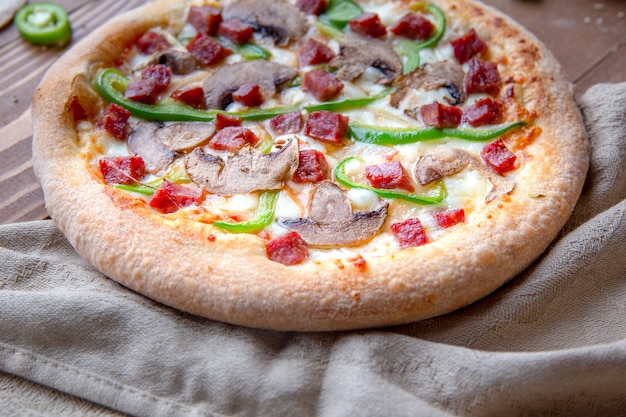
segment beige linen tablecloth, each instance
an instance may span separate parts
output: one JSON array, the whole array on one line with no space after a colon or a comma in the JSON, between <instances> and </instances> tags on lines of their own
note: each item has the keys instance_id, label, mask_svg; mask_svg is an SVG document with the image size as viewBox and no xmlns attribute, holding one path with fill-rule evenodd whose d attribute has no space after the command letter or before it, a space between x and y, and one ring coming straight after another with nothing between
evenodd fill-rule
<instances>
[{"instance_id":1,"label":"beige linen tablecloth","mask_svg":"<svg viewBox=\"0 0 626 417\"><path fill-rule=\"evenodd\" d=\"M418 323L379 330L313 334L272 332L238 327L199 318L159 305L108 280L76 254L50 220L0 226L0 372L0 415L93 416L125 414L148 416L626 416L626 84L595 86L579 100L587 125L593 152L587 182L575 213L549 250L519 277L490 296L458 312Z\"/></svg>"}]
</instances>

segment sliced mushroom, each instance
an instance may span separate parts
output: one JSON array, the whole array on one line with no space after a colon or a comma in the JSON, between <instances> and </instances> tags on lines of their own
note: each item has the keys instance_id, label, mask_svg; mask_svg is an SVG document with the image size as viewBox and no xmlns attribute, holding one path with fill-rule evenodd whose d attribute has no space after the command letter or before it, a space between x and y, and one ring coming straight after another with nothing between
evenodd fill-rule
<instances>
[{"instance_id":1,"label":"sliced mushroom","mask_svg":"<svg viewBox=\"0 0 626 417\"><path fill-rule=\"evenodd\" d=\"M284 0L236 0L224 8L222 13L224 20L238 19L247 23L255 30L263 34L272 38L277 45L282 46L287 44L291 40L295 40L301 38L306 33L308 26L306 18L298 8Z\"/></svg>"},{"instance_id":2,"label":"sliced mushroom","mask_svg":"<svg viewBox=\"0 0 626 417\"><path fill-rule=\"evenodd\" d=\"M464 80L464 72L461 66L457 63L449 61L441 61L434 63L427 63L408 74L402 76L397 79L394 84L398 86L397 90L390 96L390 102L394 107L398 108L401 102L410 90L424 90L429 91L436 90L443 87L448 90L449 96L443 98L450 104L455 105L465 102L466 96L463 86Z\"/></svg>"},{"instance_id":3,"label":"sliced mushroom","mask_svg":"<svg viewBox=\"0 0 626 417\"><path fill-rule=\"evenodd\" d=\"M339 68L336 75L343 80L352 80L358 77L370 66L376 68L382 72L382 76L378 83L386 85L391 83L402 73L403 65L400 57L391 46L390 44L382 40L369 37L363 37L352 33L348 33L341 38L339 54L330 61L329 65L333 67Z\"/></svg>"},{"instance_id":4,"label":"sliced mushroom","mask_svg":"<svg viewBox=\"0 0 626 417\"><path fill-rule=\"evenodd\" d=\"M198 147L185 157L185 168L193 181L213 193L225 195L243 194L259 190L280 189L283 184L283 178L291 171L296 168L298 161L298 148L296 140L291 138L283 148L276 152L264 154L250 147L243 148L236 154L225 161L221 158L206 152L204 148Z\"/></svg>"},{"instance_id":5,"label":"sliced mushroom","mask_svg":"<svg viewBox=\"0 0 626 417\"><path fill-rule=\"evenodd\" d=\"M127 143L128 150L133 153L141 156L144 161L147 171L151 173L158 174L167 168L172 162L176 153L169 149L156 138L156 131L160 126L156 123L139 123L129 137Z\"/></svg>"},{"instance_id":6,"label":"sliced mushroom","mask_svg":"<svg viewBox=\"0 0 626 417\"><path fill-rule=\"evenodd\" d=\"M508 178L498 175L482 163L478 157L462 149L456 148L436 150L425 155L415 164L414 171L414 175L422 185L426 185L442 178L456 174L468 166L472 169L477 170L491 182L492 187L485 199L486 203L492 201L496 198L510 193L515 188L515 182Z\"/></svg>"},{"instance_id":7,"label":"sliced mushroom","mask_svg":"<svg viewBox=\"0 0 626 417\"><path fill-rule=\"evenodd\" d=\"M373 211L352 213L350 202L341 188L329 181L323 181L314 188L309 205L309 217L284 220L278 222L285 227L298 232L308 245L319 247L354 246L366 242L378 233L384 225L388 212L388 203L384 202L379 208Z\"/></svg>"},{"instance_id":8,"label":"sliced mushroom","mask_svg":"<svg viewBox=\"0 0 626 417\"><path fill-rule=\"evenodd\" d=\"M296 77L298 71L287 66L268 61L256 61L245 61L227 66L222 66L214 73L205 79L203 86L205 97L205 103L207 108L212 109L225 109L229 104L233 102L232 93L245 83L257 85L261 88L264 97L270 97L276 94L277 89L279 89L286 83Z\"/></svg>"},{"instance_id":9,"label":"sliced mushroom","mask_svg":"<svg viewBox=\"0 0 626 417\"><path fill-rule=\"evenodd\" d=\"M166 147L173 152L187 151L200 145L207 141L215 132L215 127L214 123L191 122L179 122L175 123L170 123L158 127L155 132L156 138Z\"/></svg>"},{"instance_id":10,"label":"sliced mushroom","mask_svg":"<svg viewBox=\"0 0 626 417\"><path fill-rule=\"evenodd\" d=\"M182 75L188 74L199 68L199 65L196 59L190 54L184 51L171 49L160 51L151 56L147 63L149 65L154 65L158 64L165 65L171 68L173 74Z\"/></svg>"}]
</instances>

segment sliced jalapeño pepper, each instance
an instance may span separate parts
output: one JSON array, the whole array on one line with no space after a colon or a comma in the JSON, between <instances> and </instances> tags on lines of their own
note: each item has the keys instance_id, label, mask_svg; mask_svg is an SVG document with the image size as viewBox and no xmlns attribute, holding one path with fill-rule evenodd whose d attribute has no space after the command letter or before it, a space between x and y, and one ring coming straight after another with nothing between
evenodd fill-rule
<instances>
[{"instance_id":1,"label":"sliced jalape\u00f1o pepper","mask_svg":"<svg viewBox=\"0 0 626 417\"><path fill-rule=\"evenodd\" d=\"M420 195L405 193L393 190L376 188L371 186L355 182L350 179L345 172L345 168L346 164L354 160L359 160L355 157L348 157L342 161L336 166L334 174L337 181L345 186L352 188L358 188L371 191L384 198L397 199L403 200L414 204L427 205L436 205L441 203L446 198L447 194L444 184L440 182L437 187L436 195L431 196L427 195Z\"/></svg>"},{"instance_id":2,"label":"sliced jalape\u00f1o pepper","mask_svg":"<svg viewBox=\"0 0 626 417\"><path fill-rule=\"evenodd\" d=\"M473 141L485 141L497 138L505 133L517 128L524 126L526 122L518 122L487 130L472 130L449 128L436 128L432 127L422 128L382 128L354 123L350 123L348 134L350 138L358 142L366 143L384 146L407 144L445 138L455 138Z\"/></svg>"},{"instance_id":3,"label":"sliced jalape\u00f1o pepper","mask_svg":"<svg viewBox=\"0 0 626 417\"><path fill-rule=\"evenodd\" d=\"M214 221L213 225L219 228L236 233L253 233L261 230L270 224L274 217L278 193L275 189L270 191L267 191L261 195L259 205L255 212L255 217L251 220L239 222Z\"/></svg>"},{"instance_id":4,"label":"sliced jalape\u00f1o pepper","mask_svg":"<svg viewBox=\"0 0 626 417\"><path fill-rule=\"evenodd\" d=\"M17 12L15 16L14 21L19 32L22 37L29 42L36 45L63 45L70 41L72 35L72 31L67 12L60 4L47 2L49 3L37 3L26 5Z\"/></svg>"}]
</instances>

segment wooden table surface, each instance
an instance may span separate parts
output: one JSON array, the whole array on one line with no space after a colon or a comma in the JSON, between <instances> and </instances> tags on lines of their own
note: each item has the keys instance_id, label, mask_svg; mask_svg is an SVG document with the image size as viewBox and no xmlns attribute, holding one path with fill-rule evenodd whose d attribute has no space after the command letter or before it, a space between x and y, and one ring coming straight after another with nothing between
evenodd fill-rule
<instances>
[{"instance_id":1,"label":"wooden table surface","mask_svg":"<svg viewBox=\"0 0 626 417\"><path fill-rule=\"evenodd\" d=\"M148 0L55 0L65 6L69 13L74 32L72 43L64 48L47 49L31 46L20 38L14 26L10 25L0 31L0 114L0 224L46 218L42 192L33 173L31 159L31 131L29 106L33 92L49 66L68 48L113 16L148 2ZM565 69L569 78L575 85L577 94L582 94L591 85L602 82L626 82L626 0L485 0L484 2L504 11L530 30L551 49Z\"/></svg>"}]
</instances>

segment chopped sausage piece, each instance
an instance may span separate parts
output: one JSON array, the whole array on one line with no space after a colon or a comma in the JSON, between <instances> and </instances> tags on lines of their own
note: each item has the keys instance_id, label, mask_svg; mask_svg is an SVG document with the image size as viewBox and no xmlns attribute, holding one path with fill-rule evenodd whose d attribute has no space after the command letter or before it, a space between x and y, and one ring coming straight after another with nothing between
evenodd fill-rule
<instances>
[{"instance_id":1,"label":"chopped sausage piece","mask_svg":"<svg viewBox=\"0 0 626 417\"><path fill-rule=\"evenodd\" d=\"M271 128L276 135L281 135L291 133L295 133L299 132L302 128L302 114L298 111L291 112L275 116L271 118L269 122Z\"/></svg>"},{"instance_id":2,"label":"chopped sausage piece","mask_svg":"<svg viewBox=\"0 0 626 417\"><path fill-rule=\"evenodd\" d=\"M247 145L253 145L258 141L258 137L250 130L245 128L232 126L230 127L226 127L218 131L211 139L208 144L209 147L216 150L226 150L231 152L235 152Z\"/></svg>"},{"instance_id":3,"label":"chopped sausage piece","mask_svg":"<svg viewBox=\"0 0 626 417\"><path fill-rule=\"evenodd\" d=\"M148 65L141 71L141 79L129 83L124 94L126 98L137 101L149 104L153 104L157 101L159 93L165 90L169 84L171 75L171 70L168 66L162 65Z\"/></svg>"},{"instance_id":4,"label":"chopped sausage piece","mask_svg":"<svg viewBox=\"0 0 626 417\"><path fill-rule=\"evenodd\" d=\"M376 188L387 189L403 189L411 192L415 189L411 181L409 174L399 161L392 161L381 164L367 166L365 170L366 177L372 186Z\"/></svg>"},{"instance_id":5,"label":"chopped sausage piece","mask_svg":"<svg viewBox=\"0 0 626 417\"><path fill-rule=\"evenodd\" d=\"M417 218L410 218L400 223L395 223L390 226L391 231L397 239L401 249L420 246L428 243L428 238L424 229L419 219Z\"/></svg>"},{"instance_id":6,"label":"chopped sausage piece","mask_svg":"<svg viewBox=\"0 0 626 417\"><path fill-rule=\"evenodd\" d=\"M200 33L211 36L217 33L219 26L222 21L222 15L219 9L209 6L195 6L190 8L187 19L190 24Z\"/></svg>"},{"instance_id":7,"label":"chopped sausage piece","mask_svg":"<svg viewBox=\"0 0 626 417\"><path fill-rule=\"evenodd\" d=\"M327 101L339 94L342 90L344 86L343 82L324 69L318 69L305 73L302 83L302 91L307 92L321 102Z\"/></svg>"},{"instance_id":8,"label":"chopped sausage piece","mask_svg":"<svg viewBox=\"0 0 626 417\"><path fill-rule=\"evenodd\" d=\"M326 9L328 0L297 0L296 5L301 11L307 14L315 15L319 15L323 13Z\"/></svg>"},{"instance_id":9,"label":"chopped sausage piece","mask_svg":"<svg viewBox=\"0 0 626 417\"><path fill-rule=\"evenodd\" d=\"M347 137L349 117L328 111L323 110L311 113L307 121L305 128L305 134L316 139L337 144Z\"/></svg>"},{"instance_id":10,"label":"chopped sausage piece","mask_svg":"<svg viewBox=\"0 0 626 417\"><path fill-rule=\"evenodd\" d=\"M294 265L304 262L308 257L308 248L306 243L297 232L290 232L285 235L272 239L266 243L266 252L269 259L273 261L281 263L285 265Z\"/></svg>"},{"instance_id":11,"label":"chopped sausage piece","mask_svg":"<svg viewBox=\"0 0 626 417\"><path fill-rule=\"evenodd\" d=\"M435 28L434 24L431 21L424 17L413 13L408 12L390 26L389 31L397 36L407 38L411 40L423 40L430 37Z\"/></svg>"},{"instance_id":12,"label":"chopped sausage piece","mask_svg":"<svg viewBox=\"0 0 626 417\"><path fill-rule=\"evenodd\" d=\"M195 87L182 90L177 90L172 93L171 96L174 99L190 106L197 109L202 108L204 104L204 90L200 87Z\"/></svg>"},{"instance_id":13,"label":"chopped sausage piece","mask_svg":"<svg viewBox=\"0 0 626 417\"><path fill-rule=\"evenodd\" d=\"M420 115L424 124L427 126L439 128L455 128L460 124L463 112L460 108L453 106L447 106L437 102L433 102L433 103L426 105L420 107Z\"/></svg>"},{"instance_id":14,"label":"chopped sausage piece","mask_svg":"<svg viewBox=\"0 0 626 417\"><path fill-rule=\"evenodd\" d=\"M105 181L109 184L131 184L139 181L145 177L146 173L144 161L140 156L123 156L121 157L113 157L103 158L98 161L101 173L103 174Z\"/></svg>"},{"instance_id":15,"label":"chopped sausage piece","mask_svg":"<svg viewBox=\"0 0 626 417\"><path fill-rule=\"evenodd\" d=\"M235 127L241 126L242 121L241 118L234 116L229 116L221 113L217 113L215 120L215 129L220 130L230 126Z\"/></svg>"},{"instance_id":16,"label":"chopped sausage piece","mask_svg":"<svg viewBox=\"0 0 626 417\"><path fill-rule=\"evenodd\" d=\"M127 122L131 114L129 111L118 105L111 103L106 108L101 122L104 129L118 139L123 140L126 138Z\"/></svg>"},{"instance_id":17,"label":"chopped sausage piece","mask_svg":"<svg viewBox=\"0 0 626 417\"><path fill-rule=\"evenodd\" d=\"M232 53L232 51L210 37L199 32L194 39L192 39L186 47L189 52L201 63L205 65L212 65L217 63Z\"/></svg>"},{"instance_id":18,"label":"chopped sausage piece","mask_svg":"<svg viewBox=\"0 0 626 417\"><path fill-rule=\"evenodd\" d=\"M246 23L238 19L232 19L227 21L223 22L219 25L218 34L220 36L231 41L232 42L238 44L242 44L246 42L252 38L253 34L253 28Z\"/></svg>"},{"instance_id":19,"label":"chopped sausage piece","mask_svg":"<svg viewBox=\"0 0 626 417\"><path fill-rule=\"evenodd\" d=\"M253 85L249 83L245 83L232 93L232 97L234 101L249 107L259 106L263 103L264 99L259 85Z\"/></svg>"},{"instance_id":20,"label":"chopped sausage piece","mask_svg":"<svg viewBox=\"0 0 626 417\"><path fill-rule=\"evenodd\" d=\"M175 212L182 208L198 202L201 198L203 193L202 188L173 183L164 180L160 187L156 190L149 202L149 206L164 214Z\"/></svg>"},{"instance_id":21,"label":"chopped sausage piece","mask_svg":"<svg viewBox=\"0 0 626 417\"><path fill-rule=\"evenodd\" d=\"M478 100L471 106L464 110L463 119L473 126L475 127L485 125L502 123L503 119L503 106L500 101L491 99L490 97L485 97Z\"/></svg>"},{"instance_id":22,"label":"chopped sausage piece","mask_svg":"<svg viewBox=\"0 0 626 417\"><path fill-rule=\"evenodd\" d=\"M448 228L453 226L459 223L465 222L465 211L462 209L451 209L447 210L443 210L435 211L432 215L439 227L444 228Z\"/></svg>"},{"instance_id":23,"label":"chopped sausage piece","mask_svg":"<svg viewBox=\"0 0 626 417\"><path fill-rule=\"evenodd\" d=\"M509 150L501 139L497 139L497 140L486 145L481 152L481 156L484 162L495 172L501 175L515 168L516 156Z\"/></svg>"},{"instance_id":24,"label":"chopped sausage piece","mask_svg":"<svg viewBox=\"0 0 626 417\"><path fill-rule=\"evenodd\" d=\"M472 27L467 33L460 37L451 41L455 57L460 64L463 64L469 61L473 57L482 55L487 49L486 43L479 38Z\"/></svg>"},{"instance_id":25,"label":"chopped sausage piece","mask_svg":"<svg viewBox=\"0 0 626 417\"><path fill-rule=\"evenodd\" d=\"M386 28L380 20L378 14L370 12L365 12L348 22L350 29L354 32L363 35L378 38L385 36L387 32Z\"/></svg>"},{"instance_id":26,"label":"chopped sausage piece","mask_svg":"<svg viewBox=\"0 0 626 417\"><path fill-rule=\"evenodd\" d=\"M481 61L475 58L473 58L468 62L469 66L468 72L466 74L464 83L467 94L478 93L486 93L492 95L496 95L499 93L501 86L501 77L496 63L488 61Z\"/></svg>"},{"instance_id":27,"label":"chopped sausage piece","mask_svg":"<svg viewBox=\"0 0 626 417\"><path fill-rule=\"evenodd\" d=\"M292 178L295 183L317 183L327 178L329 173L329 166L323 153L316 150L301 150L299 156L299 161L298 166L294 173Z\"/></svg>"},{"instance_id":28,"label":"chopped sausage piece","mask_svg":"<svg viewBox=\"0 0 626 417\"><path fill-rule=\"evenodd\" d=\"M148 31L137 40L136 44L141 53L146 54L152 54L158 51L164 50L170 47L171 45L164 35L160 33L152 31Z\"/></svg>"},{"instance_id":29,"label":"chopped sausage piece","mask_svg":"<svg viewBox=\"0 0 626 417\"><path fill-rule=\"evenodd\" d=\"M323 64L324 63L328 63L335 55L333 51L328 46L323 43L310 38L305 45L300 49L299 54L300 65L302 66Z\"/></svg>"}]
</instances>

